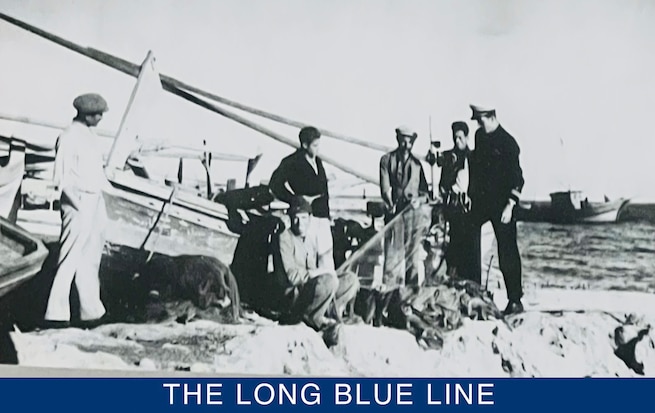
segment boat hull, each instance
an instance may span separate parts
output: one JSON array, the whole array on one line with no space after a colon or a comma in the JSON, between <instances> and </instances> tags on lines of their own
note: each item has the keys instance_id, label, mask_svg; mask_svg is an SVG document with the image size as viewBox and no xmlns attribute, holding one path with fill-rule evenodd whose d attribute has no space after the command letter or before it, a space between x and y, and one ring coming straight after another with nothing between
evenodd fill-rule
<instances>
[{"instance_id":1,"label":"boat hull","mask_svg":"<svg viewBox=\"0 0 655 413\"><path fill-rule=\"evenodd\" d=\"M173 199L172 204L168 204L168 199L159 197L152 193L128 190L116 186L104 194L110 224L107 231L107 243L138 249L146 241L143 249L170 256L187 255L206 255L215 257L229 265L239 236L231 232L227 226L227 215L222 216L179 204ZM167 203L166 207L157 223L157 217Z\"/></svg>"},{"instance_id":2,"label":"boat hull","mask_svg":"<svg viewBox=\"0 0 655 413\"><path fill-rule=\"evenodd\" d=\"M619 199L614 201L599 203L590 203L586 208L578 210L570 209L561 209L555 208L548 202L533 202L528 209L521 208L517 212L517 220L529 222L547 222L561 224L584 224L615 223L619 221L621 214L629 202L627 199Z\"/></svg>"},{"instance_id":3,"label":"boat hull","mask_svg":"<svg viewBox=\"0 0 655 413\"><path fill-rule=\"evenodd\" d=\"M0 298L18 287L33 277L41 270L44 262L48 255L48 250L41 240L36 237L25 230L3 218L0 217L0 256L2 256L0 263Z\"/></svg>"},{"instance_id":4,"label":"boat hull","mask_svg":"<svg viewBox=\"0 0 655 413\"><path fill-rule=\"evenodd\" d=\"M176 194L169 203L172 188L152 183L142 178L129 176L117 176L103 193L109 221L106 233L108 243L117 246L124 246L135 249L143 248L148 251L170 256L189 255L206 255L215 257L229 264L236 246L238 235L230 231L227 225L228 219L227 210L220 204L184 193ZM17 224L48 241L57 241L61 230L61 219L59 210L36 209L32 210L20 209L18 215Z\"/></svg>"}]
</instances>

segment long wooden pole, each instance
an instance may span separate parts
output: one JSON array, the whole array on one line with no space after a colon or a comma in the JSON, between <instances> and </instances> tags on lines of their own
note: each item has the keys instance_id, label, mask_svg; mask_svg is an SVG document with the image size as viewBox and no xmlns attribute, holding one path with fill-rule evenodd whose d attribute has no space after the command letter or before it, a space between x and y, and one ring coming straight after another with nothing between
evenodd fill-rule
<instances>
[{"instance_id":1,"label":"long wooden pole","mask_svg":"<svg viewBox=\"0 0 655 413\"><path fill-rule=\"evenodd\" d=\"M142 156L151 156L163 158L190 159L202 159L203 155L201 149L192 148L176 147L174 146L169 148L140 150L138 154ZM250 157L242 155L215 152L211 151L212 159L223 161L245 162L251 159Z\"/></svg>"},{"instance_id":2,"label":"long wooden pole","mask_svg":"<svg viewBox=\"0 0 655 413\"><path fill-rule=\"evenodd\" d=\"M37 35L99 62L110 66L134 77L138 77L140 66L116 56L88 47L84 47L2 13L0 13L0 19L4 20ZM182 89L229 106L266 118L288 125L301 128L309 124L293 120L222 97L166 75L160 74L162 83ZM396 149L390 146L367 141L335 132L322 128L318 128L322 135L372 149L386 152Z\"/></svg>"},{"instance_id":3,"label":"long wooden pole","mask_svg":"<svg viewBox=\"0 0 655 413\"><path fill-rule=\"evenodd\" d=\"M290 139L269 129L239 115L191 94L188 92L168 84L164 84L164 89L176 95L223 116L261 133L287 145L298 148L300 144L295 140ZM379 179L375 177L362 173L353 168L330 157L325 156L321 156L322 160L347 173L351 174L376 185L379 184Z\"/></svg>"},{"instance_id":4,"label":"long wooden pole","mask_svg":"<svg viewBox=\"0 0 655 413\"><path fill-rule=\"evenodd\" d=\"M68 125L62 124L34 118L23 116L13 115L5 113L0 113L0 119L3 120L28 124L62 130L67 128ZM96 135L108 138L115 138L116 134L115 132L111 132L109 131L96 129L95 131Z\"/></svg>"},{"instance_id":5,"label":"long wooden pole","mask_svg":"<svg viewBox=\"0 0 655 413\"><path fill-rule=\"evenodd\" d=\"M200 154L203 150L199 148L181 146L163 145L158 145L153 148L144 148L138 152L143 155L154 155L159 157L190 158L197 158L183 153L185 150L189 153L198 152L198 158L201 158ZM0 113L0 120L5 120L33 125L46 127L59 130L65 129L68 125L22 116ZM225 161L245 162L252 158L247 156L213 151L209 151L214 159ZM117 133L104 130L95 129L96 135L108 138L114 139ZM49 151L53 149L44 146L26 142L28 149L35 149L41 151ZM176 150L181 152L175 152Z\"/></svg>"}]
</instances>

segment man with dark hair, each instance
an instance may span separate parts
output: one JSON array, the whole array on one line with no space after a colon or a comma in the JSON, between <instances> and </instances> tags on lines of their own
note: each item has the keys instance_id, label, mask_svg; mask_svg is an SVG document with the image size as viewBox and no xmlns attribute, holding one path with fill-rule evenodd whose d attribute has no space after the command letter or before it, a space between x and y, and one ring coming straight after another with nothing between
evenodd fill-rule
<instances>
[{"instance_id":1,"label":"man with dark hair","mask_svg":"<svg viewBox=\"0 0 655 413\"><path fill-rule=\"evenodd\" d=\"M508 304L504 312L507 315L523 312L521 300L523 293L521 260L517 244L517 228L513 210L519 199L524 183L522 170L519 159L520 149L516 141L500 124L497 118L495 109L471 105L472 119L478 121L479 127L475 135L475 146L471 160L471 169L470 192L473 212L478 228L488 221L492 223L498 246L499 265L505 281L508 298Z\"/></svg>"},{"instance_id":2,"label":"man with dark hair","mask_svg":"<svg viewBox=\"0 0 655 413\"><path fill-rule=\"evenodd\" d=\"M421 162L411 152L418 133L406 126L400 126L396 130L397 149L382 156L380 162L380 179L381 195L386 208L385 223L391 221L395 216L404 212L410 204L414 210L418 209L420 204L419 197L428 194L428 186ZM398 223L387 230L384 243L385 257L383 273L382 287L394 287L398 285L418 286L420 282L419 271L419 255L422 240L421 235L426 224L420 212L410 211L399 219Z\"/></svg>"},{"instance_id":3,"label":"man with dark hair","mask_svg":"<svg viewBox=\"0 0 655 413\"><path fill-rule=\"evenodd\" d=\"M355 273L347 272L337 275L329 262L333 257L319 253L317 235L312 233L311 222L312 206L302 197L295 197L290 200L288 212L290 222L288 227L278 235L274 242L274 262L275 278L287 301L290 305L287 317L290 322L303 321L309 326L318 331L334 325L340 320L347 303L354 299L359 288L359 282ZM328 310L332 304L331 315Z\"/></svg>"},{"instance_id":4,"label":"man with dark hair","mask_svg":"<svg viewBox=\"0 0 655 413\"><path fill-rule=\"evenodd\" d=\"M468 192L470 176L469 172L470 150L468 144L469 128L465 121L455 121L451 126L454 145L453 149L444 152L439 187L441 196L444 201L445 209L445 216L449 224L449 241L446 259L449 275L481 283L480 274L480 238L475 231L475 223L470 215L471 203Z\"/></svg>"},{"instance_id":5,"label":"man with dark hair","mask_svg":"<svg viewBox=\"0 0 655 413\"><path fill-rule=\"evenodd\" d=\"M80 309L80 317L85 325L91 326L102 322L106 312L100 297L99 268L104 244L104 231L107 219L102 189L108 183L104 174L102 153L97 146L97 137L91 128L97 126L104 114L108 109L106 101L98 94L91 93L78 96L72 104L78 112L72 123L57 139L54 169L54 185L60 193L62 225L58 266L51 290L45 315L46 326L67 326L71 318L69 298L71 285L74 279L79 295Z\"/></svg>"},{"instance_id":6,"label":"man with dark hair","mask_svg":"<svg viewBox=\"0 0 655 413\"><path fill-rule=\"evenodd\" d=\"M318 155L321 133L314 127L308 126L301 129L299 134L300 148L292 154L283 159L278 167L273 173L269 182L269 188L276 197L289 204L295 196L302 196L312 205L312 217L311 221L312 231L317 233L319 238L319 249L321 254L327 254L332 257L333 242L332 238L327 177L322 161ZM334 270L334 262L333 257L328 263Z\"/></svg>"}]
</instances>

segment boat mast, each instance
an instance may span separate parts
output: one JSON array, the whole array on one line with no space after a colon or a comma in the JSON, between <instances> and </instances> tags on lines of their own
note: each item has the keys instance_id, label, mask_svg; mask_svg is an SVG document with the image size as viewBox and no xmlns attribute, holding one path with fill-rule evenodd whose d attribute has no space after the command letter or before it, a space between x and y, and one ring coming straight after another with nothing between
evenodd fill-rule
<instances>
[{"instance_id":1,"label":"boat mast","mask_svg":"<svg viewBox=\"0 0 655 413\"><path fill-rule=\"evenodd\" d=\"M106 164L106 168L110 171L123 169L128 158L132 150L138 134L135 128L152 107L152 102L157 100L157 94L161 92L162 86L158 74L154 65L155 58L153 52L149 51L141 67L138 77L136 85L133 90L118 131L109 153ZM145 102L143 99L149 99Z\"/></svg>"},{"instance_id":2,"label":"boat mast","mask_svg":"<svg viewBox=\"0 0 655 413\"><path fill-rule=\"evenodd\" d=\"M562 158L564 162L565 185L570 195L572 189L570 177L571 177L570 170L570 164L568 160L568 155L565 146L564 140L560 134L559 139L560 145L562 152Z\"/></svg>"}]
</instances>

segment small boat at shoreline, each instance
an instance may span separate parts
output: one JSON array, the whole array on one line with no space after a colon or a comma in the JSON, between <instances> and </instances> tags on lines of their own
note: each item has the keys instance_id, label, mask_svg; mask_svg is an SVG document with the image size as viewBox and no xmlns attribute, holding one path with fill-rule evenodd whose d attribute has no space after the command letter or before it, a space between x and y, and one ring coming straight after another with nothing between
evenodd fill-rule
<instances>
[{"instance_id":1,"label":"small boat at shoreline","mask_svg":"<svg viewBox=\"0 0 655 413\"><path fill-rule=\"evenodd\" d=\"M49 253L44 243L39 239L25 230L0 217L0 254L3 258L0 262L0 298L21 285L34 276L41 270L43 264Z\"/></svg>"},{"instance_id":2,"label":"small boat at shoreline","mask_svg":"<svg viewBox=\"0 0 655 413\"><path fill-rule=\"evenodd\" d=\"M606 197L603 201L590 201L583 191L575 190L554 192L550 194L550 201L535 201L524 204L517 211L517 220L528 222L547 222L559 224L571 224L614 223L618 222L625 207L629 204L630 200L626 198L620 198L612 200Z\"/></svg>"}]
</instances>

